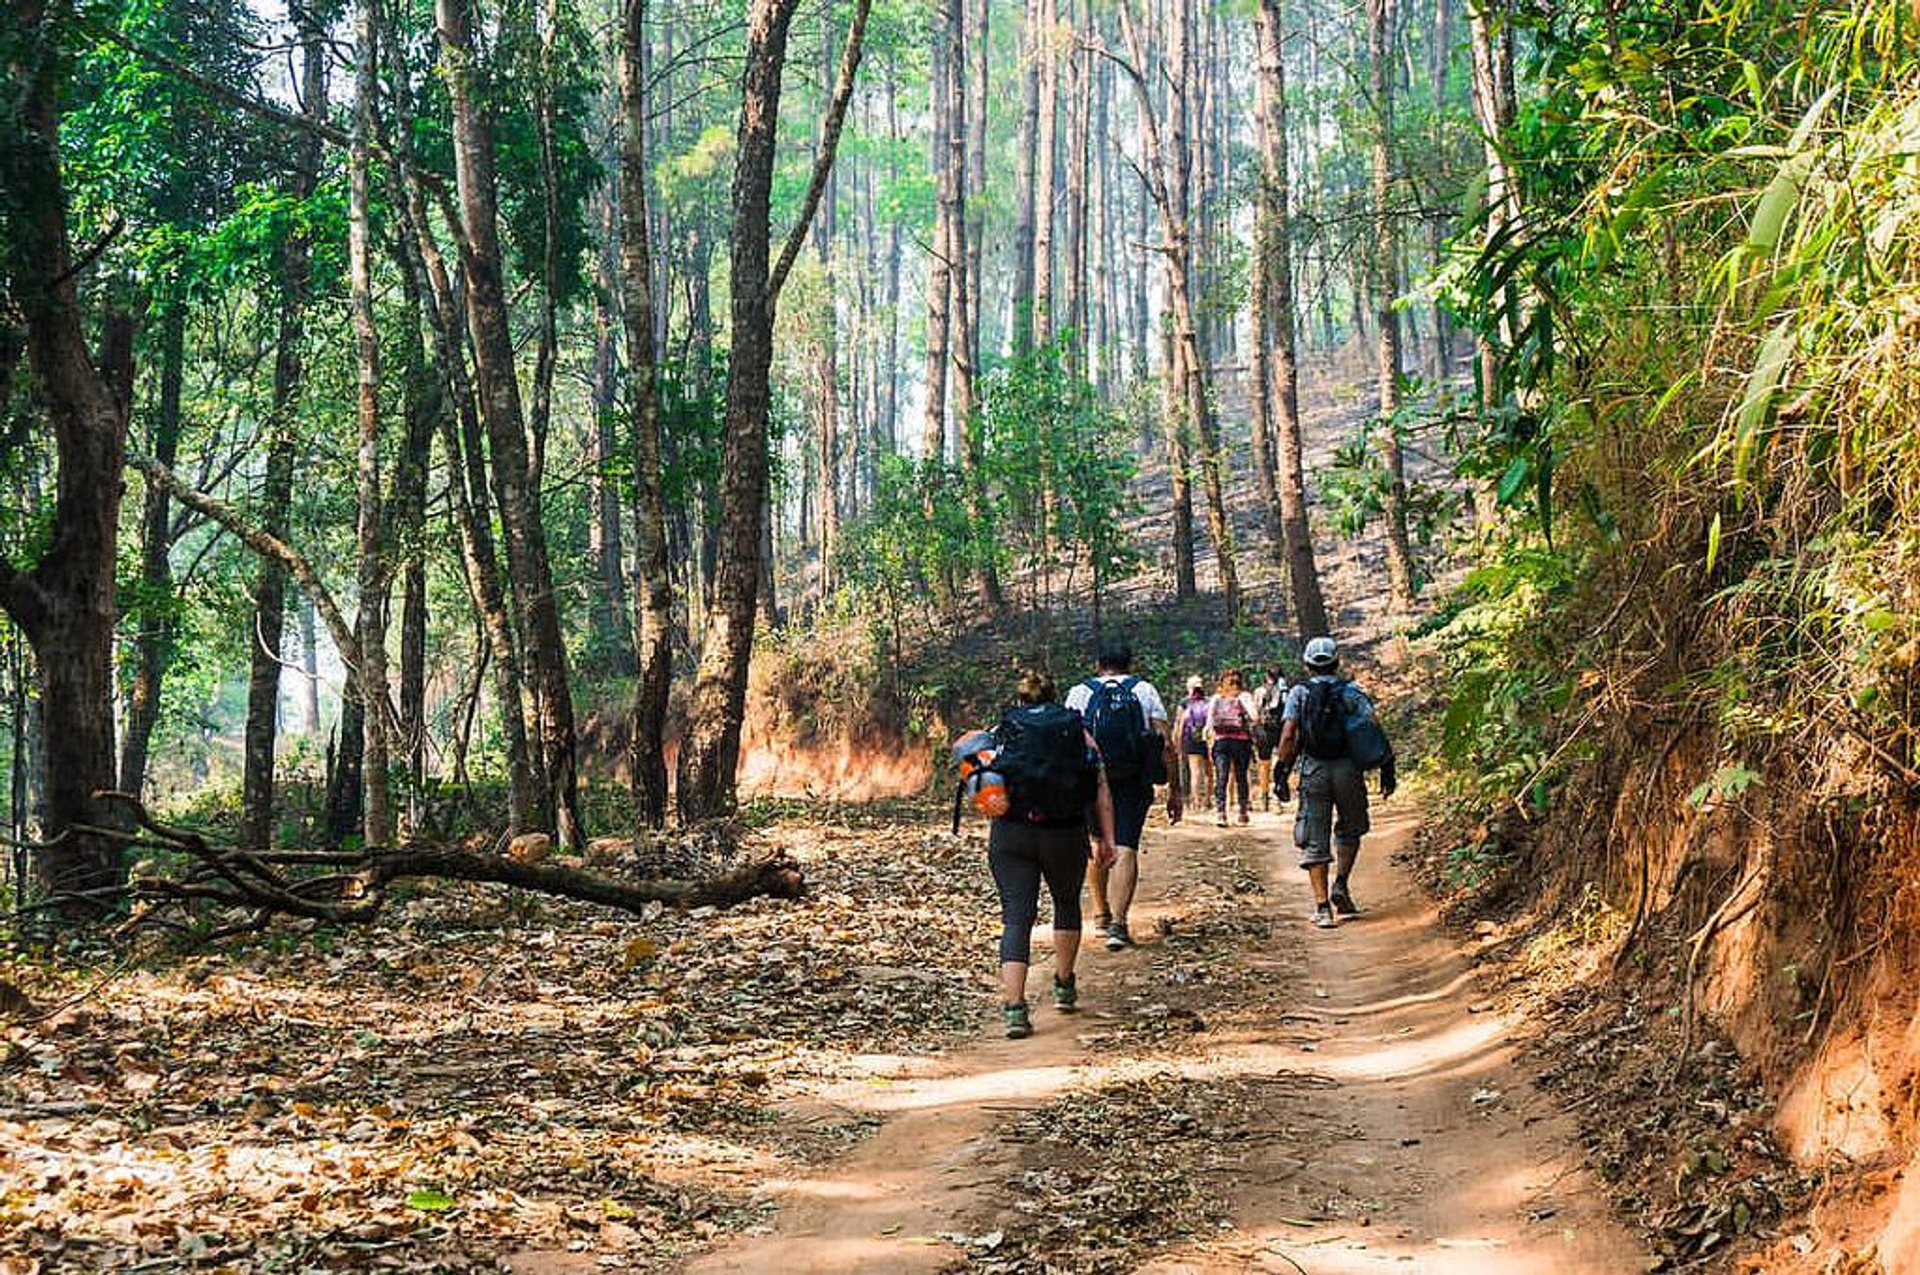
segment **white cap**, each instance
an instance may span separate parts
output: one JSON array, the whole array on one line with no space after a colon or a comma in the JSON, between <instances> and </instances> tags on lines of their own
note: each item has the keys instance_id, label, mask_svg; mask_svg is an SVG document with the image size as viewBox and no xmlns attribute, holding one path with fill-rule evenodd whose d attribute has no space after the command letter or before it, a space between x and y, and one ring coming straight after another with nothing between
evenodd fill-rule
<instances>
[{"instance_id":1,"label":"white cap","mask_svg":"<svg viewBox=\"0 0 1920 1275\"><path fill-rule=\"evenodd\" d=\"M1330 637L1321 636L1311 639L1307 644L1303 654L1304 662L1310 669L1328 669L1337 665L1338 657L1336 645Z\"/></svg>"},{"instance_id":2,"label":"white cap","mask_svg":"<svg viewBox=\"0 0 1920 1275\"><path fill-rule=\"evenodd\" d=\"M1203 678L1198 675L1192 675L1187 680L1186 686L1189 691L1198 690L1204 688L1204 683Z\"/></svg>"}]
</instances>

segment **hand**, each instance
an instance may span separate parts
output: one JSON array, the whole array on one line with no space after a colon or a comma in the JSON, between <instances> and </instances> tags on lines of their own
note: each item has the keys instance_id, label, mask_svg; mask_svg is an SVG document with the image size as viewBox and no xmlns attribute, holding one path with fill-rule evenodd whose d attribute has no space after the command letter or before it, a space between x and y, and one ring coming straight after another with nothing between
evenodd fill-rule
<instances>
[{"instance_id":1,"label":"hand","mask_svg":"<svg viewBox=\"0 0 1920 1275\"><path fill-rule=\"evenodd\" d=\"M1095 863L1102 869L1110 868L1117 859L1117 847L1112 840L1105 838L1100 838L1095 851Z\"/></svg>"},{"instance_id":2,"label":"hand","mask_svg":"<svg viewBox=\"0 0 1920 1275\"><path fill-rule=\"evenodd\" d=\"M1276 779L1273 786L1273 796L1277 802L1284 805L1292 801L1292 792L1288 780L1283 776Z\"/></svg>"}]
</instances>

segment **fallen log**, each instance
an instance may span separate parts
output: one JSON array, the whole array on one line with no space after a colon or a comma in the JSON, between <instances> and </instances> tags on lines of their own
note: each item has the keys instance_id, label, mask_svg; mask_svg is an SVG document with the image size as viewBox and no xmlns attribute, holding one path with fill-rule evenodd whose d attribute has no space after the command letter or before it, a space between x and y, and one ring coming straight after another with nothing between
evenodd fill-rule
<instances>
[{"instance_id":1,"label":"fallen log","mask_svg":"<svg viewBox=\"0 0 1920 1275\"><path fill-rule=\"evenodd\" d=\"M412 879L443 879L490 883L607 906L639 915L656 906L727 908L757 897L800 898L807 887L801 867L782 853L762 858L716 876L701 879L627 878L551 860L539 861L424 842L312 856L256 854L237 847L214 846L200 833L158 822L135 796L121 792L99 792L97 797L127 806L137 826L161 845L186 855L186 870L171 876L149 861L135 867L127 887L137 906L128 926L167 925L166 911L205 905L244 911L249 916L212 932L217 938L261 929L277 915L335 923L367 923L380 914L392 883ZM295 871L300 866L324 869L309 876Z\"/></svg>"}]
</instances>

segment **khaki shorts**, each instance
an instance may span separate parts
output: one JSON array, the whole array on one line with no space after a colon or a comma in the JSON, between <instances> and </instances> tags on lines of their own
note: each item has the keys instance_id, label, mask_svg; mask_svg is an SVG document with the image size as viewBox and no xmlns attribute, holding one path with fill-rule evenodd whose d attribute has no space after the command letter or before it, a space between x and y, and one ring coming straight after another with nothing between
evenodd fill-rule
<instances>
[{"instance_id":1,"label":"khaki shorts","mask_svg":"<svg viewBox=\"0 0 1920 1275\"><path fill-rule=\"evenodd\" d=\"M1300 758L1297 813L1294 832L1295 842L1300 851L1300 867L1305 868L1333 862L1333 845L1355 849L1370 826L1364 773L1348 759L1322 760L1304 755Z\"/></svg>"}]
</instances>

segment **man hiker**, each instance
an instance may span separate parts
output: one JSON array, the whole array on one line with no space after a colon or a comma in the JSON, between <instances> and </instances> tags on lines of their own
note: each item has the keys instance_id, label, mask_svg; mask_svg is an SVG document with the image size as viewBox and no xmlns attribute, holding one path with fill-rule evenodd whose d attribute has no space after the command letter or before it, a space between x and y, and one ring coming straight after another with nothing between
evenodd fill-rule
<instances>
[{"instance_id":1,"label":"man hiker","mask_svg":"<svg viewBox=\"0 0 1920 1275\"><path fill-rule=\"evenodd\" d=\"M1300 802L1293 833L1314 899L1313 925L1331 929L1337 924L1336 915L1358 915L1349 884L1362 836L1370 829L1365 771L1379 769L1381 796L1391 796L1397 785L1394 756L1365 693L1339 674L1338 648L1330 637L1310 639L1303 654L1309 677L1288 690L1274 765L1274 795L1283 804L1291 798L1288 776L1297 759L1300 766Z\"/></svg>"},{"instance_id":2,"label":"man hiker","mask_svg":"<svg viewBox=\"0 0 1920 1275\"><path fill-rule=\"evenodd\" d=\"M1032 1020L1025 993L1042 881L1051 894L1054 967L1052 987L1054 1007L1067 1014L1078 1008L1075 968L1081 933L1081 892L1089 864L1088 832L1098 837L1092 864L1110 864L1113 859L1113 808L1093 736L1078 716L1057 704L1055 682L1044 673L1028 671L1019 684L1018 703L1004 714L994 736L999 746L991 764L1007 784L1007 811L993 820L988 837L988 863L998 891L1003 926L999 945L1003 1020L1007 1037L1018 1040L1032 1034Z\"/></svg>"},{"instance_id":3,"label":"man hiker","mask_svg":"<svg viewBox=\"0 0 1920 1275\"><path fill-rule=\"evenodd\" d=\"M1074 686L1067 694L1064 705L1081 713L1102 755L1113 808L1116 856L1110 870L1095 862L1088 871L1096 908L1107 932L1106 947L1117 952L1133 945L1127 919L1137 885L1142 834L1156 783L1168 783L1166 812L1170 823L1178 823L1183 810L1169 714L1155 686L1132 674L1133 652L1125 642L1110 642L1099 652L1094 676Z\"/></svg>"}]
</instances>

